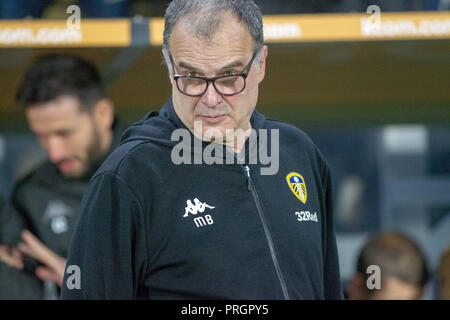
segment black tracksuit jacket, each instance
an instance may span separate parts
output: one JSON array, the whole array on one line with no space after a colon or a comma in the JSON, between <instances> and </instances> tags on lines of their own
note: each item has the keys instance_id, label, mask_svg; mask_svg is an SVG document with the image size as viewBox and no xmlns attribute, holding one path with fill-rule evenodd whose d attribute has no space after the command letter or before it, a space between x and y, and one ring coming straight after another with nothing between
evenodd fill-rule
<instances>
[{"instance_id":1,"label":"black tracksuit jacket","mask_svg":"<svg viewBox=\"0 0 450 320\"><path fill-rule=\"evenodd\" d=\"M241 164L174 164L171 160L172 149L179 141L170 141L173 130L185 127L176 114L170 99L159 112L152 112L125 132L120 146L112 153L93 177L84 196L80 215L70 247L67 266L74 265L80 267L80 289L67 287L67 282L73 281L72 274L66 273L61 295L63 299L342 299L337 252L333 220L331 180L329 167L319 151L303 132L291 125L268 119L257 111L252 114L251 122L253 129L279 129L279 172L274 175L260 175L260 164ZM286 178L292 171L304 177L307 198L305 204L295 195ZM202 142L203 148L209 144Z\"/></svg>"}]
</instances>

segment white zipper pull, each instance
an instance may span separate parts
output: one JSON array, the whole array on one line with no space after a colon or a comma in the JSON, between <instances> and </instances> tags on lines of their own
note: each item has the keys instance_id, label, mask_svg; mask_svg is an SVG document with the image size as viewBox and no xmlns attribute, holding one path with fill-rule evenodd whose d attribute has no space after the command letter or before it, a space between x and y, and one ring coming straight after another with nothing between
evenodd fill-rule
<instances>
[{"instance_id":1,"label":"white zipper pull","mask_svg":"<svg viewBox=\"0 0 450 320\"><path fill-rule=\"evenodd\" d=\"M249 166L245 166L244 169L245 170L247 174L248 190L249 191L251 191L250 176L250 170Z\"/></svg>"}]
</instances>

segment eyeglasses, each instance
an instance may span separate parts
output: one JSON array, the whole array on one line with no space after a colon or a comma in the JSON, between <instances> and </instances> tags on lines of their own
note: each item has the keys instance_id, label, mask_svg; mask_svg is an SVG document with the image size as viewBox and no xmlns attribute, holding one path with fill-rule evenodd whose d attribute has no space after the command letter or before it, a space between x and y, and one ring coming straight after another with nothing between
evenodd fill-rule
<instances>
[{"instance_id":1,"label":"eyeglasses","mask_svg":"<svg viewBox=\"0 0 450 320\"><path fill-rule=\"evenodd\" d=\"M218 93L224 96L232 96L241 93L245 88L246 84L246 80L251 69L252 64L257 52L255 52L244 73L220 76L209 78L205 77L178 75L175 74L175 69L173 60L171 54L170 56L173 72L173 78L176 82L177 87L180 92L188 96L195 97L202 96L207 91L210 81Z\"/></svg>"}]
</instances>

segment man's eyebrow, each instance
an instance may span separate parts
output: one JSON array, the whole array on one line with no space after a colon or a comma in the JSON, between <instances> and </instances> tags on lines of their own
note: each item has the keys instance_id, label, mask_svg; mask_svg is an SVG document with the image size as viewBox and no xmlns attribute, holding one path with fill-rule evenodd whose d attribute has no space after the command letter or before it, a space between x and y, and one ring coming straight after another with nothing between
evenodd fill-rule
<instances>
[{"instance_id":1,"label":"man's eyebrow","mask_svg":"<svg viewBox=\"0 0 450 320\"><path fill-rule=\"evenodd\" d=\"M220 69L220 72L228 70L236 67L240 68L244 68L245 66L245 64L243 62L239 61L235 61L226 65Z\"/></svg>"},{"instance_id":2,"label":"man's eyebrow","mask_svg":"<svg viewBox=\"0 0 450 320\"><path fill-rule=\"evenodd\" d=\"M196 68L190 65L187 62L181 61L178 64L178 68L186 69L196 71L201 71Z\"/></svg>"},{"instance_id":3,"label":"man's eyebrow","mask_svg":"<svg viewBox=\"0 0 450 320\"><path fill-rule=\"evenodd\" d=\"M235 61L226 65L219 70L220 71L224 71L231 68L238 67L245 67L244 63L240 61ZM191 70L193 71L200 72L202 71L192 66L189 63L182 61L181 60L178 64L178 68L183 69Z\"/></svg>"}]
</instances>

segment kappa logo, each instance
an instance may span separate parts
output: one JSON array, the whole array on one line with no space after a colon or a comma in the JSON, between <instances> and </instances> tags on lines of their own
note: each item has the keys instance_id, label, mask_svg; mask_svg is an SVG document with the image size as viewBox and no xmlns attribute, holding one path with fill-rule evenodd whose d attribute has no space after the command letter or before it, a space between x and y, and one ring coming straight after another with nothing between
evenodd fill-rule
<instances>
[{"instance_id":1,"label":"kappa logo","mask_svg":"<svg viewBox=\"0 0 450 320\"><path fill-rule=\"evenodd\" d=\"M189 214L196 215L199 213L201 213L205 212L206 208L210 209L214 209L216 207L208 205L205 201L203 203L196 198L194 198L194 202L193 204L191 200L186 201L185 213L183 216L184 218L189 216ZM197 217L193 219L195 224L197 228L202 227L206 225L212 225L214 222L211 215L207 214L207 215Z\"/></svg>"},{"instance_id":2,"label":"kappa logo","mask_svg":"<svg viewBox=\"0 0 450 320\"><path fill-rule=\"evenodd\" d=\"M307 199L307 190L304 178L300 174L295 172L291 172L286 176L286 180L290 189L297 198L304 204L306 203Z\"/></svg>"}]
</instances>

